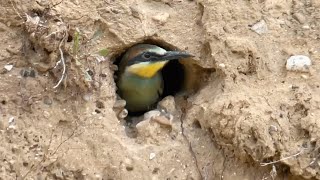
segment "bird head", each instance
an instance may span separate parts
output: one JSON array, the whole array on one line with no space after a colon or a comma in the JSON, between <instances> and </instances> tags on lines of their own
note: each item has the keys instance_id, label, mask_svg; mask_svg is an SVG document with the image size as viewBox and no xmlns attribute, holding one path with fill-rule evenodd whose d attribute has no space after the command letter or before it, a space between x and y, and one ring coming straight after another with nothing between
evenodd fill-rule
<instances>
[{"instance_id":1,"label":"bird head","mask_svg":"<svg viewBox=\"0 0 320 180\"><path fill-rule=\"evenodd\" d=\"M179 51L167 51L164 49L155 45L145 44L140 44L130 48L125 54L122 59L120 63L120 71L124 72L128 72L137 76L145 78L151 78L169 62L169 61L184 58L193 56L185 52Z\"/></svg>"}]
</instances>

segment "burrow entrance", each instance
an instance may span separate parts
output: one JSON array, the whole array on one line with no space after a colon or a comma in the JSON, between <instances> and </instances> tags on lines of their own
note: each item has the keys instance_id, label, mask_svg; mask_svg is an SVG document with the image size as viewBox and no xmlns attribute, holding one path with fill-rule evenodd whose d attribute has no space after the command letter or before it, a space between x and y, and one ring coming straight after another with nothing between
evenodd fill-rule
<instances>
[{"instance_id":1,"label":"burrow entrance","mask_svg":"<svg viewBox=\"0 0 320 180\"><path fill-rule=\"evenodd\" d=\"M164 83L163 93L161 97L159 98L158 102L164 98L170 95L175 96L181 94L188 97L190 95L197 92L205 83L208 76L215 72L215 69L209 69L203 68L194 60L191 58L169 61L161 71ZM119 67L119 65L124 55L129 48L138 44L149 44L156 45L168 51L172 51L176 50L188 52L188 53L193 54L187 50L180 50L173 46L165 42L157 40L148 39L144 41L137 43L125 49L118 54L115 58L114 64ZM143 115L145 111L143 112L128 112L130 117L135 117ZM119 71L115 71L115 82L117 82L119 75ZM118 89L117 93L121 99ZM156 105L151 108L156 109Z\"/></svg>"}]
</instances>

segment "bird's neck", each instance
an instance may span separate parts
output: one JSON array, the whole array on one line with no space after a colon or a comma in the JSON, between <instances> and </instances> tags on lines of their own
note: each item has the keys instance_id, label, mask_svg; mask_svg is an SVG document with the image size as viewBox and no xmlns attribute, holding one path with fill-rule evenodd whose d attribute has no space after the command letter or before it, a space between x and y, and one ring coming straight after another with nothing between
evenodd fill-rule
<instances>
[{"instance_id":1,"label":"bird's neck","mask_svg":"<svg viewBox=\"0 0 320 180\"><path fill-rule=\"evenodd\" d=\"M161 76L161 72L159 71L156 72L151 74L144 73L142 72L138 74L137 73L133 73L127 70L125 70L124 74L125 76L129 76L135 78L148 80L149 79L151 80L152 79L160 74Z\"/></svg>"},{"instance_id":2,"label":"bird's neck","mask_svg":"<svg viewBox=\"0 0 320 180\"><path fill-rule=\"evenodd\" d=\"M150 62L145 62L134 64L125 68L125 71L130 73L134 74L143 78L151 78L156 75L155 74L159 73L160 70L165 66L168 61L158 61L160 62L156 62L148 63Z\"/></svg>"}]
</instances>

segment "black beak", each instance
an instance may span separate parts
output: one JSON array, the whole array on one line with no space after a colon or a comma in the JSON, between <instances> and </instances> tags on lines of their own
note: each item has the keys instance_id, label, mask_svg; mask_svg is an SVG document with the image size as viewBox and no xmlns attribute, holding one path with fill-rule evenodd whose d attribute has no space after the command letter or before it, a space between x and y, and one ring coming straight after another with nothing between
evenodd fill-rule
<instances>
[{"instance_id":1,"label":"black beak","mask_svg":"<svg viewBox=\"0 0 320 180\"><path fill-rule=\"evenodd\" d=\"M172 60L184 58L192 57L194 56L186 52L178 51L167 51L161 58L161 59L166 60Z\"/></svg>"}]
</instances>

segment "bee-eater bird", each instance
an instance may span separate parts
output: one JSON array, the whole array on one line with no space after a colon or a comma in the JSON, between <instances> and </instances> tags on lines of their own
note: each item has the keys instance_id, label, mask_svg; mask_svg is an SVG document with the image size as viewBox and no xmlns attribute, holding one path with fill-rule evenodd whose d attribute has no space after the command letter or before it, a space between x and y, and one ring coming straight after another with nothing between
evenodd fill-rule
<instances>
[{"instance_id":1,"label":"bee-eater bird","mask_svg":"<svg viewBox=\"0 0 320 180\"><path fill-rule=\"evenodd\" d=\"M159 99L162 97L164 85L163 79L161 71L162 69L169 61L176 60L183 58L187 58L193 56L185 52L179 51L167 51L159 46L148 44L139 44L134 46L127 50L123 56L120 62L119 67L118 79L117 83L119 96L126 101L126 108L128 111L133 113L138 112L143 112L149 110L155 106Z\"/></svg>"}]
</instances>

